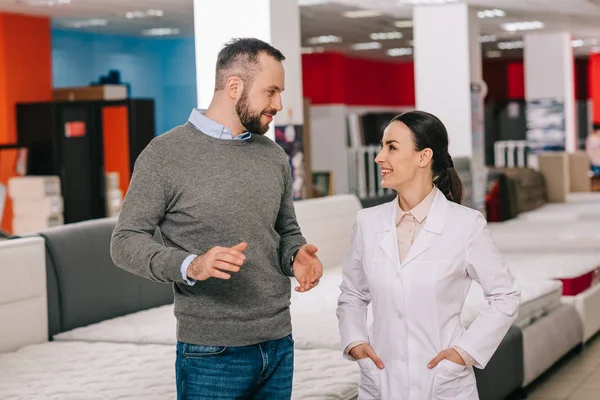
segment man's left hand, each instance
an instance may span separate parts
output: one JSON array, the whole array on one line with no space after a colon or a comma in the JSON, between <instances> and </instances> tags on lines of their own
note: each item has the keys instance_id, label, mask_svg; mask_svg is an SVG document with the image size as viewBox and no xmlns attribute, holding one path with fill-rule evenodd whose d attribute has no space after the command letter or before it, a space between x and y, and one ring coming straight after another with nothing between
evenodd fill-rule
<instances>
[{"instance_id":1,"label":"man's left hand","mask_svg":"<svg viewBox=\"0 0 600 400\"><path fill-rule=\"evenodd\" d=\"M295 289L297 292L306 292L318 285L319 281L323 274L323 268L319 259L316 255L318 250L316 246L312 245L304 245L299 250L296 255L293 266L294 275L299 284Z\"/></svg>"}]
</instances>

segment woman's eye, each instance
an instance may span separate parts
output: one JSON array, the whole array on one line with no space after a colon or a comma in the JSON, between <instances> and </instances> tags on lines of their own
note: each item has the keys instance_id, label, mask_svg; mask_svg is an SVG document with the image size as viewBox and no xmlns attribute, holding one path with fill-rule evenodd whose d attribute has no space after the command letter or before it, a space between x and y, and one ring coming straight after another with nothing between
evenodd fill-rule
<instances>
[{"instance_id":1,"label":"woman's eye","mask_svg":"<svg viewBox=\"0 0 600 400\"><path fill-rule=\"evenodd\" d=\"M390 145L389 148L391 150L396 150L396 148L394 146Z\"/></svg>"}]
</instances>

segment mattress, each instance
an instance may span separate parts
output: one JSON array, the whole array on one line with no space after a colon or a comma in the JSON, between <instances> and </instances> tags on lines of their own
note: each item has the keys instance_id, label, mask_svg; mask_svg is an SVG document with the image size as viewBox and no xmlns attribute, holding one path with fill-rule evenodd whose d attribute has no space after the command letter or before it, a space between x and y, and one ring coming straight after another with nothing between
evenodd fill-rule
<instances>
[{"instance_id":1,"label":"mattress","mask_svg":"<svg viewBox=\"0 0 600 400\"><path fill-rule=\"evenodd\" d=\"M548 279L516 279L521 291L521 302L517 319L514 324L521 328L528 326L561 305L561 298L562 286L561 282ZM461 316L461 320L464 326L469 326L480 313L490 306L485 299L482 288L477 282L473 282L467 295Z\"/></svg>"},{"instance_id":2,"label":"mattress","mask_svg":"<svg viewBox=\"0 0 600 400\"><path fill-rule=\"evenodd\" d=\"M325 273L318 286L307 293L298 293L292 289L290 310L292 318L293 335L297 349L308 349L321 348L341 351L341 346L336 313L337 301L340 291L339 286L342 280L341 267ZM161 344L176 345L176 320L174 316L173 304L163 306L115 318L55 335L53 339L57 341L83 341L94 342L99 341L120 343ZM291 288L295 287L294 281Z\"/></svg>"},{"instance_id":3,"label":"mattress","mask_svg":"<svg viewBox=\"0 0 600 400\"><path fill-rule=\"evenodd\" d=\"M176 398L175 375L175 350L173 346L72 342L51 342L28 346L14 353L0 354L0 399L5 400L109 400L133 399L160 400ZM357 365L342 358L338 352L322 350L303 351L296 349L293 391L292 399L334 399L343 400L356 398L359 373Z\"/></svg>"},{"instance_id":4,"label":"mattress","mask_svg":"<svg viewBox=\"0 0 600 400\"><path fill-rule=\"evenodd\" d=\"M600 251L597 253L586 252L576 253L542 253L538 254L522 253L505 253L503 256L514 276L529 277L533 276L548 279L558 280L562 282L562 296L575 296L587 290L600 282Z\"/></svg>"}]
</instances>

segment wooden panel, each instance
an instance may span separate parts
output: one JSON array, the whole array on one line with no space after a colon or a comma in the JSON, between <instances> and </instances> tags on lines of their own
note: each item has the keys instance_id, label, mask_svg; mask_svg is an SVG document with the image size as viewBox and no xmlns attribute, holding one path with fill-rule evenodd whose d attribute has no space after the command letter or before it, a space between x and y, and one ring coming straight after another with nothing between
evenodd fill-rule
<instances>
[{"instance_id":1,"label":"wooden panel","mask_svg":"<svg viewBox=\"0 0 600 400\"><path fill-rule=\"evenodd\" d=\"M104 164L105 172L118 172L120 189L124 195L128 189L131 173L130 166L129 127L129 114L127 106L105 106L102 111L104 150Z\"/></svg>"}]
</instances>

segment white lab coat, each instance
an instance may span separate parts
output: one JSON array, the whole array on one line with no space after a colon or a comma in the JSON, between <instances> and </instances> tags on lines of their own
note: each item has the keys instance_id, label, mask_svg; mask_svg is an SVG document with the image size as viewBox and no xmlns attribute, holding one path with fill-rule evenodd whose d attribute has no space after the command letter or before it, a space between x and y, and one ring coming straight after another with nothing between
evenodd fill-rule
<instances>
[{"instance_id":1,"label":"white lab coat","mask_svg":"<svg viewBox=\"0 0 600 400\"><path fill-rule=\"evenodd\" d=\"M399 260L395 222L397 199L380 206L361 210L358 214L351 247L343 268L343 279L337 312L343 349L355 341L368 341L385 364L384 370L379 370L370 359L359 360L361 375L359 387L359 400L373 399L394 400L478 400L474 370L445 360L430 370L426 366L439 352L455 345L459 346L475 359L479 368L485 367L517 316L520 299L520 291L504 263L491 237L484 218L479 212L448 201L439 189L425 223L403 262ZM467 330L463 327L459 318L472 280L480 282L490 306L475 319ZM370 303L373 311L373 323L369 329L366 323L367 308Z\"/></svg>"}]
</instances>

